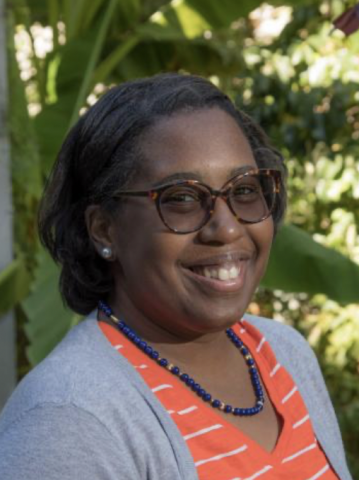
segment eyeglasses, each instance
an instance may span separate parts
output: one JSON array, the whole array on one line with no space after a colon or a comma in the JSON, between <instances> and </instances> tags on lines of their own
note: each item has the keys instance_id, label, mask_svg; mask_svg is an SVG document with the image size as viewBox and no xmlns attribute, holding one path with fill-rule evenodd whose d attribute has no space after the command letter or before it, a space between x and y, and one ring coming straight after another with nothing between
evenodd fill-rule
<instances>
[{"instance_id":1,"label":"eyeglasses","mask_svg":"<svg viewBox=\"0 0 359 480\"><path fill-rule=\"evenodd\" d=\"M239 222L247 224L259 223L269 217L273 211L280 188L281 173L277 170L271 169L253 169L230 179L219 191L197 180L181 180L147 190L139 191L126 190L116 192L112 198L128 196L148 197L155 202L158 213L162 221L170 231L180 234L186 234L198 231L208 222L214 212L216 200L220 197L226 202L231 212Z\"/></svg>"}]
</instances>

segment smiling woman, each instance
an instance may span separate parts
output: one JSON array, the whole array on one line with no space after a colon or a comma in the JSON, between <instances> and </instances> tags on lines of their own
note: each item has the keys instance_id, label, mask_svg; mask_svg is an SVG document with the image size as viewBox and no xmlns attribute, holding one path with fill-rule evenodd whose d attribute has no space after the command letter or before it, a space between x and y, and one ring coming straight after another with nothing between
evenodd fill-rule
<instances>
[{"instance_id":1,"label":"smiling woman","mask_svg":"<svg viewBox=\"0 0 359 480\"><path fill-rule=\"evenodd\" d=\"M302 337L291 328L263 318L248 316L245 311L266 269L272 243L286 207L285 169L281 155L273 148L260 128L211 83L196 76L171 74L132 82L113 88L77 122L65 141L46 188L40 214L40 233L42 241L62 268L60 289L67 306L88 318L72 330L52 354L20 383L0 418L0 477L22 479L140 479L200 480L271 479L311 480L349 479L339 429L316 359Z\"/></svg>"}]
</instances>

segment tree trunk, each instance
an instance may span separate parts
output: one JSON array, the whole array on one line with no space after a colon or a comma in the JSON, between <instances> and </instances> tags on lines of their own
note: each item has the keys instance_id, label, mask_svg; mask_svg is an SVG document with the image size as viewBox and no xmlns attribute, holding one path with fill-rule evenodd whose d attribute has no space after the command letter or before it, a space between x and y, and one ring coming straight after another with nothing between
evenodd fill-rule
<instances>
[{"instance_id":1,"label":"tree trunk","mask_svg":"<svg viewBox=\"0 0 359 480\"><path fill-rule=\"evenodd\" d=\"M6 47L7 43L6 34L6 29L5 0L0 0L0 271L6 267L12 260L12 196L10 166L10 145L7 125L7 121L9 113L8 108L7 56ZM14 316L12 311L0 318L0 411L15 386L16 382L15 328Z\"/></svg>"}]
</instances>

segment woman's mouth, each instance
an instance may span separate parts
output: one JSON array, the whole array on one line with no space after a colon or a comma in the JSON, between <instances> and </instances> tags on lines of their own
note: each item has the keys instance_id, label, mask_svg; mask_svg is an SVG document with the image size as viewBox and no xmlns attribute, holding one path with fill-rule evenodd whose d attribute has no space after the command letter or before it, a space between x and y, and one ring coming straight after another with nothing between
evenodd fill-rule
<instances>
[{"instance_id":1,"label":"woman's mouth","mask_svg":"<svg viewBox=\"0 0 359 480\"><path fill-rule=\"evenodd\" d=\"M204 277L218 280L223 281L233 280L239 277L241 270L240 265L236 265L232 264L227 266L200 266L192 267L191 270L198 275L204 276Z\"/></svg>"},{"instance_id":2,"label":"woman's mouth","mask_svg":"<svg viewBox=\"0 0 359 480\"><path fill-rule=\"evenodd\" d=\"M225 264L215 265L198 265L185 268L186 273L190 276L190 278L198 283L203 287L220 292L238 292L243 287L248 260L235 260L237 261L226 262Z\"/></svg>"}]
</instances>

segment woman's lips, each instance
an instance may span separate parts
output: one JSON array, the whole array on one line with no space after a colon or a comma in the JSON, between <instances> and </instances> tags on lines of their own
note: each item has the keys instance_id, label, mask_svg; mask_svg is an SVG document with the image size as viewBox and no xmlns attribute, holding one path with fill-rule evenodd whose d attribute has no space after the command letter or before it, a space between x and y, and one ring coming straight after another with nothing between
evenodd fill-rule
<instances>
[{"instance_id":1,"label":"woman's lips","mask_svg":"<svg viewBox=\"0 0 359 480\"><path fill-rule=\"evenodd\" d=\"M218 292L238 292L243 287L248 260L238 260L236 261L228 262L218 265L207 265L203 266L197 265L193 267L188 267L184 269L187 275L192 279L199 283L203 286Z\"/></svg>"}]
</instances>

